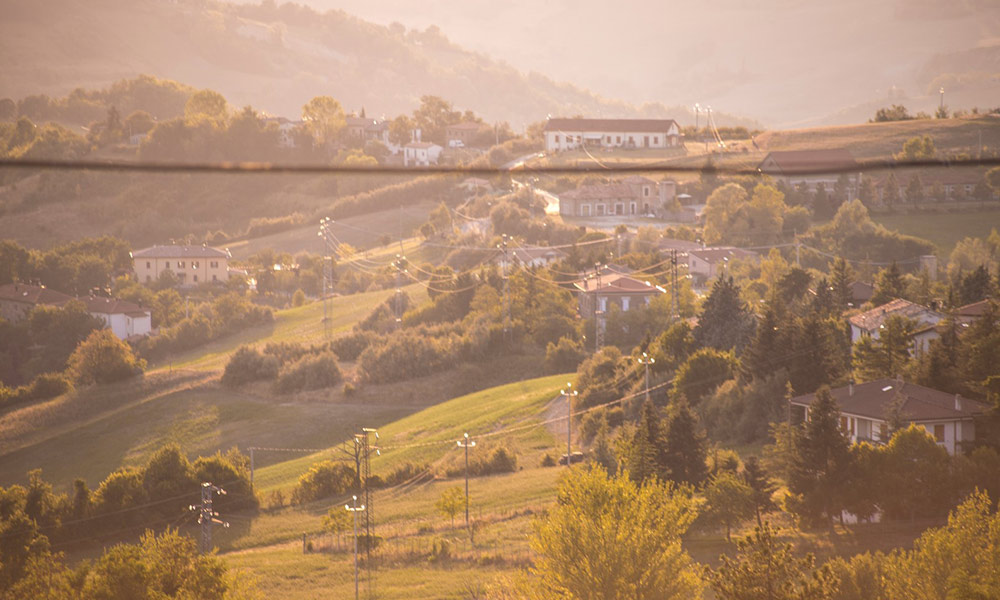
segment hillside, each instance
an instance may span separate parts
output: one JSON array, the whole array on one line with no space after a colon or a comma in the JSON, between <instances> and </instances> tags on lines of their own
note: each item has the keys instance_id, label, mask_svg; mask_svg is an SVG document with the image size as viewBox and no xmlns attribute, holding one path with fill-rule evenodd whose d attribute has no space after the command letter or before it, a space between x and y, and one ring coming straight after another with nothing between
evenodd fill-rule
<instances>
[{"instance_id":1,"label":"hillside","mask_svg":"<svg viewBox=\"0 0 1000 600\"><path fill-rule=\"evenodd\" d=\"M58 0L7 5L0 27L0 51L7 59L0 71L0 94L16 99L32 94L64 95L76 87L101 87L117 79L148 73L219 91L235 106L250 105L276 115L297 117L306 101L317 95L331 95L348 109L392 117L417 107L421 96L431 94L447 98L462 110L473 109L489 121L508 120L517 132L550 114L638 115L639 110L623 102L600 97L568 83L559 83L539 73L525 74L509 65L455 45L437 27L411 31L397 25L375 25L340 11L317 12L299 4L235 5L213 0L207 2L150 0L121 3L108 0L84 3ZM641 109L644 116L674 117L677 110L651 104Z\"/></svg>"}]
</instances>

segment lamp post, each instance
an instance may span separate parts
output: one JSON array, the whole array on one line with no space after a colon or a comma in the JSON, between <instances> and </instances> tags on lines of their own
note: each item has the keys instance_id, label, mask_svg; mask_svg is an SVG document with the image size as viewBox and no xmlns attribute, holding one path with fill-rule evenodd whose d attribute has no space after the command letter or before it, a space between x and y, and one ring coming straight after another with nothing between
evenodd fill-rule
<instances>
[{"instance_id":1,"label":"lamp post","mask_svg":"<svg viewBox=\"0 0 1000 600\"><path fill-rule=\"evenodd\" d=\"M655 362L654 358L648 356L647 352L643 352L642 357L637 359L637 362L645 367L645 401L649 402L650 398L649 391L649 366Z\"/></svg>"},{"instance_id":2,"label":"lamp post","mask_svg":"<svg viewBox=\"0 0 1000 600\"><path fill-rule=\"evenodd\" d=\"M353 507L345 504L345 509L353 514L354 520L354 554L355 588L355 600L358 600L359 596L359 579L358 556L358 535L357 531L358 519L357 513L365 511L365 505L358 506L357 503L358 498L355 494L353 497Z\"/></svg>"},{"instance_id":3,"label":"lamp post","mask_svg":"<svg viewBox=\"0 0 1000 600\"><path fill-rule=\"evenodd\" d=\"M571 441L572 419L572 398L578 395L578 391L571 389L573 383L567 383L567 388L560 391L561 395L567 398L567 442L566 465L568 468L571 464Z\"/></svg>"},{"instance_id":4,"label":"lamp post","mask_svg":"<svg viewBox=\"0 0 1000 600\"><path fill-rule=\"evenodd\" d=\"M470 439L467 431L464 435L464 440L460 440L456 442L459 447L463 447L465 450L465 518L467 531L469 528L469 490L468 467L468 452L470 447L475 447L476 442Z\"/></svg>"}]
</instances>

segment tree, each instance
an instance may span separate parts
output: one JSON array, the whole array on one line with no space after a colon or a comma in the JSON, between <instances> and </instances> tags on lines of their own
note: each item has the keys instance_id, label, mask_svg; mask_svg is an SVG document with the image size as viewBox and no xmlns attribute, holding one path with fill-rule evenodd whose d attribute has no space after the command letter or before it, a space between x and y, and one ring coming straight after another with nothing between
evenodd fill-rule
<instances>
[{"instance_id":1,"label":"tree","mask_svg":"<svg viewBox=\"0 0 1000 600\"><path fill-rule=\"evenodd\" d=\"M878 109L873 120L875 122L884 122L910 120L914 118L908 111L905 106L893 104L890 108L882 108Z\"/></svg>"},{"instance_id":2,"label":"tree","mask_svg":"<svg viewBox=\"0 0 1000 600\"><path fill-rule=\"evenodd\" d=\"M702 584L690 558L681 548L680 537L691 524L696 514L693 499L670 485L651 481L639 486L623 473L610 478L600 467L592 466L586 469L572 469L560 482L555 505L535 525L530 544L538 555L534 570L548 590L556 596L578 600L686 600L700 596Z\"/></svg>"},{"instance_id":3,"label":"tree","mask_svg":"<svg viewBox=\"0 0 1000 600\"><path fill-rule=\"evenodd\" d=\"M77 382L85 384L104 384L126 379L142 372L146 365L145 360L137 358L130 347L112 333L110 329L101 329L93 332L80 344L69 358L68 367Z\"/></svg>"},{"instance_id":4,"label":"tree","mask_svg":"<svg viewBox=\"0 0 1000 600\"><path fill-rule=\"evenodd\" d=\"M790 544L783 544L777 541L771 526L765 524L737 543L737 556L721 555L719 569L709 570L709 583L718 600L825 600L831 598L836 590L835 579L828 566L817 569L812 553L798 559Z\"/></svg>"},{"instance_id":5,"label":"tree","mask_svg":"<svg viewBox=\"0 0 1000 600\"><path fill-rule=\"evenodd\" d=\"M437 96L427 95L421 97L419 106L413 113L413 119L416 125L421 131L421 140L429 141L444 145L445 141L445 128L449 125L456 124L462 120L462 114L458 111L454 110L451 103Z\"/></svg>"},{"instance_id":6,"label":"tree","mask_svg":"<svg viewBox=\"0 0 1000 600\"><path fill-rule=\"evenodd\" d=\"M860 381L869 381L885 377L894 377L902 373L910 361L910 350L912 343L912 336L915 329L914 321L900 315L889 315L880 327L878 339L873 336L862 336L855 344L853 350L853 366L856 378Z\"/></svg>"},{"instance_id":7,"label":"tree","mask_svg":"<svg viewBox=\"0 0 1000 600\"><path fill-rule=\"evenodd\" d=\"M925 196L923 183L921 181L919 175L914 174L910 179L905 191L907 203L917 203L923 201Z\"/></svg>"},{"instance_id":8,"label":"tree","mask_svg":"<svg viewBox=\"0 0 1000 600\"><path fill-rule=\"evenodd\" d=\"M665 464L665 450L663 424L656 406L651 401L643 403L640 419L633 433L627 454L621 457L621 461L631 478L638 483L642 483L652 478L663 480L669 479L669 473Z\"/></svg>"},{"instance_id":9,"label":"tree","mask_svg":"<svg viewBox=\"0 0 1000 600\"><path fill-rule=\"evenodd\" d=\"M707 476L705 436L699 429L697 418L683 397L675 400L672 412L667 423L663 448L663 460L669 479L677 483L699 486Z\"/></svg>"},{"instance_id":10,"label":"tree","mask_svg":"<svg viewBox=\"0 0 1000 600\"><path fill-rule=\"evenodd\" d=\"M1000 193L1000 167L995 167L986 172L985 176L985 180L988 186L992 189L994 193Z\"/></svg>"},{"instance_id":11,"label":"tree","mask_svg":"<svg viewBox=\"0 0 1000 600\"><path fill-rule=\"evenodd\" d=\"M455 516L461 512L465 506L465 496L461 486L455 486L450 488L445 489L435 505L438 511L445 517L450 517L453 528Z\"/></svg>"},{"instance_id":12,"label":"tree","mask_svg":"<svg viewBox=\"0 0 1000 600\"><path fill-rule=\"evenodd\" d=\"M778 508L772 499L777 486L772 482L760 461L756 456L751 456L744 463L743 479L751 492L750 501L759 527L763 526L762 516Z\"/></svg>"},{"instance_id":13,"label":"tree","mask_svg":"<svg viewBox=\"0 0 1000 600\"><path fill-rule=\"evenodd\" d=\"M984 313L972 322L960 339L959 358L958 362L962 380L972 393L981 397L987 396L989 380L1000 374L1000 363L997 359L1000 354L1000 309L996 302L990 301Z\"/></svg>"},{"instance_id":14,"label":"tree","mask_svg":"<svg viewBox=\"0 0 1000 600\"><path fill-rule=\"evenodd\" d=\"M721 350L734 350L738 353L749 343L754 332L755 320L752 312L741 298L739 287L735 284L732 276L720 276L713 284L712 290L703 305L698 324L693 331L694 339L698 346L707 346Z\"/></svg>"},{"instance_id":15,"label":"tree","mask_svg":"<svg viewBox=\"0 0 1000 600\"><path fill-rule=\"evenodd\" d=\"M959 304L964 305L971 304L987 298L993 295L993 283L988 270L985 265L981 264L972 271L962 276L959 291Z\"/></svg>"},{"instance_id":16,"label":"tree","mask_svg":"<svg viewBox=\"0 0 1000 600\"><path fill-rule=\"evenodd\" d=\"M932 138L928 135L911 137L904 144L900 153L895 156L900 160L923 160L933 158L936 152Z\"/></svg>"},{"instance_id":17,"label":"tree","mask_svg":"<svg viewBox=\"0 0 1000 600\"><path fill-rule=\"evenodd\" d=\"M883 451L883 468L879 475L881 494L880 505L889 517L902 518L930 517L944 514L949 506L952 492L949 455L922 426L912 424L907 428L895 433Z\"/></svg>"},{"instance_id":18,"label":"tree","mask_svg":"<svg viewBox=\"0 0 1000 600\"><path fill-rule=\"evenodd\" d=\"M882 196L882 201L886 206L891 207L899 202L900 198L900 187L894 172L890 172L881 186Z\"/></svg>"},{"instance_id":19,"label":"tree","mask_svg":"<svg viewBox=\"0 0 1000 600\"><path fill-rule=\"evenodd\" d=\"M228 105L224 97L217 92L206 89L194 93L188 100L185 106L184 111L185 118L189 121L194 121L203 118L220 125L224 124L227 120L228 114Z\"/></svg>"},{"instance_id":20,"label":"tree","mask_svg":"<svg viewBox=\"0 0 1000 600\"><path fill-rule=\"evenodd\" d=\"M839 410L828 388L823 387L816 393L816 397L809 409L809 417L800 436L796 440L796 454L789 479L789 488L793 496L790 500L791 507L800 517L813 522L829 522L836 515L840 514L843 504L843 485L850 468L849 442L839 425Z\"/></svg>"},{"instance_id":21,"label":"tree","mask_svg":"<svg viewBox=\"0 0 1000 600\"><path fill-rule=\"evenodd\" d=\"M732 528L754 514L753 492L749 486L730 471L723 470L716 473L706 484L704 491L707 506L704 517L710 522L725 527L727 540L731 542L731 532Z\"/></svg>"},{"instance_id":22,"label":"tree","mask_svg":"<svg viewBox=\"0 0 1000 600\"><path fill-rule=\"evenodd\" d=\"M318 96L313 98L302 107L302 116L307 128L317 142L328 147L334 142L346 125L346 118L341 104L330 96Z\"/></svg>"},{"instance_id":23,"label":"tree","mask_svg":"<svg viewBox=\"0 0 1000 600\"><path fill-rule=\"evenodd\" d=\"M894 260L889 266L879 272L875 280L874 287L874 292L871 301L874 306L879 306L889 302L894 299L901 298L905 295L906 286L901 272L896 262Z\"/></svg>"}]
</instances>

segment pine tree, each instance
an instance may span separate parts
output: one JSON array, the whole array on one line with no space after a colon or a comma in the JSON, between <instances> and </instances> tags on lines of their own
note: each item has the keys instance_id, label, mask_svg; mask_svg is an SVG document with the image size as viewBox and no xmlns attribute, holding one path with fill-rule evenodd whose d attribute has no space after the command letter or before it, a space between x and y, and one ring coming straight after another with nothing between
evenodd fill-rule
<instances>
[{"instance_id":1,"label":"pine tree","mask_svg":"<svg viewBox=\"0 0 1000 600\"><path fill-rule=\"evenodd\" d=\"M743 476L745 482L752 492L751 499L753 505L758 527L762 526L762 516L767 513L773 511L776 507L772 499L773 494L777 486L772 482L763 466L756 456L751 456L745 461Z\"/></svg>"},{"instance_id":2,"label":"pine tree","mask_svg":"<svg viewBox=\"0 0 1000 600\"><path fill-rule=\"evenodd\" d=\"M879 338L864 336L855 343L853 350L853 366L856 378L860 381L869 381L884 377L893 377L902 373L911 361L910 355L911 339L915 326L913 321L899 315L892 315L881 324Z\"/></svg>"},{"instance_id":3,"label":"pine tree","mask_svg":"<svg viewBox=\"0 0 1000 600\"><path fill-rule=\"evenodd\" d=\"M779 319L773 306L768 305L756 329L755 335L744 354L740 362L742 376L749 380L763 379L773 374L780 364L780 357L784 354L781 333L778 326Z\"/></svg>"},{"instance_id":4,"label":"pine tree","mask_svg":"<svg viewBox=\"0 0 1000 600\"><path fill-rule=\"evenodd\" d=\"M734 349L738 352L748 344L753 335L755 323L753 314L740 297L740 291L732 276L722 276L715 280L713 287L703 306L698 325L693 332L696 344L703 347L707 346L722 350Z\"/></svg>"},{"instance_id":5,"label":"pine tree","mask_svg":"<svg viewBox=\"0 0 1000 600\"><path fill-rule=\"evenodd\" d=\"M930 342L928 349L917 358L912 368L912 378L914 383L937 390L953 393L960 393L963 389L957 365L960 343L953 320L949 318L939 323L941 337Z\"/></svg>"},{"instance_id":6,"label":"pine tree","mask_svg":"<svg viewBox=\"0 0 1000 600\"><path fill-rule=\"evenodd\" d=\"M960 365L961 377L972 393L985 397L989 378L1000 375L1000 341L1000 310L995 302L990 302L985 313L973 322L962 336L958 363Z\"/></svg>"},{"instance_id":7,"label":"pine tree","mask_svg":"<svg viewBox=\"0 0 1000 600\"><path fill-rule=\"evenodd\" d=\"M961 278L958 301L962 305L971 304L990 297L993 293L991 277L985 265L979 265L976 269Z\"/></svg>"},{"instance_id":8,"label":"pine tree","mask_svg":"<svg viewBox=\"0 0 1000 600\"><path fill-rule=\"evenodd\" d=\"M902 298L905 294L906 287L900 269L894 260L890 266L880 271L876 279L874 287L874 293L871 301L874 306L879 306L897 298Z\"/></svg>"},{"instance_id":9,"label":"pine tree","mask_svg":"<svg viewBox=\"0 0 1000 600\"><path fill-rule=\"evenodd\" d=\"M675 401L675 407L667 425L664 453L664 463L669 479L678 483L686 483L697 486L705 480L707 473L705 436L699 430L697 419L685 399L682 397Z\"/></svg>"},{"instance_id":10,"label":"pine tree","mask_svg":"<svg viewBox=\"0 0 1000 600\"><path fill-rule=\"evenodd\" d=\"M852 302L852 295L850 286L855 276L853 270L845 259L838 257L834 262L830 275L830 284L833 289L833 294L836 302L840 310L846 310Z\"/></svg>"},{"instance_id":11,"label":"pine tree","mask_svg":"<svg viewBox=\"0 0 1000 600\"><path fill-rule=\"evenodd\" d=\"M794 495L791 503L794 511L807 520L830 522L834 515L840 514L843 503L843 487L850 470L849 442L839 425L839 410L828 388L824 387L817 392L816 397L809 409L809 418L801 435L796 440L797 451L789 480L789 489Z\"/></svg>"},{"instance_id":12,"label":"pine tree","mask_svg":"<svg viewBox=\"0 0 1000 600\"><path fill-rule=\"evenodd\" d=\"M643 404L640 420L633 435L627 459L625 463L630 476L632 480L641 483L654 476L662 480L666 480L668 473L664 464L664 450L665 452L663 425L658 410L652 402L647 402Z\"/></svg>"}]
</instances>

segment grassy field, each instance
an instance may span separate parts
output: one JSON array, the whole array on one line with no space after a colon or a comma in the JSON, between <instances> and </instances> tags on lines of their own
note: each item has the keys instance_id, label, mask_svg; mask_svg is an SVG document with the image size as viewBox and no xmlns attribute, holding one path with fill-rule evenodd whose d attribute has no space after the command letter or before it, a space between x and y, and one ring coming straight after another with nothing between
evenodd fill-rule
<instances>
[{"instance_id":1,"label":"grassy field","mask_svg":"<svg viewBox=\"0 0 1000 600\"><path fill-rule=\"evenodd\" d=\"M318 343L325 339L323 319L323 302L315 301L300 307L276 311L274 323L248 329L236 335L228 336L198 348L150 366L150 371L179 368L203 370L219 370L223 368L229 355L241 345L283 341L309 343ZM346 332L358 321L365 317L378 305L395 294L395 290L381 290L331 298L330 303L331 318L330 327L333 336ZM402 288L416 305L427 301L426 288L415 283Z\"/></svg>"},{"instance_id":2,"label":"grassy field","mask_svg":"<svg viewBox=\"0 0 1000 600\"><path fill-rule=\"evenodd\" d=\"M1000 229L1000 210L979 212L951 213L929 215L920 213L910 214L876 214L871 218L889 229L926 239L934 243L940 251L940 256L946 260L957 243L966 237L974 237L987 238L993 228Z\"/></svg>"}]
</instances>

